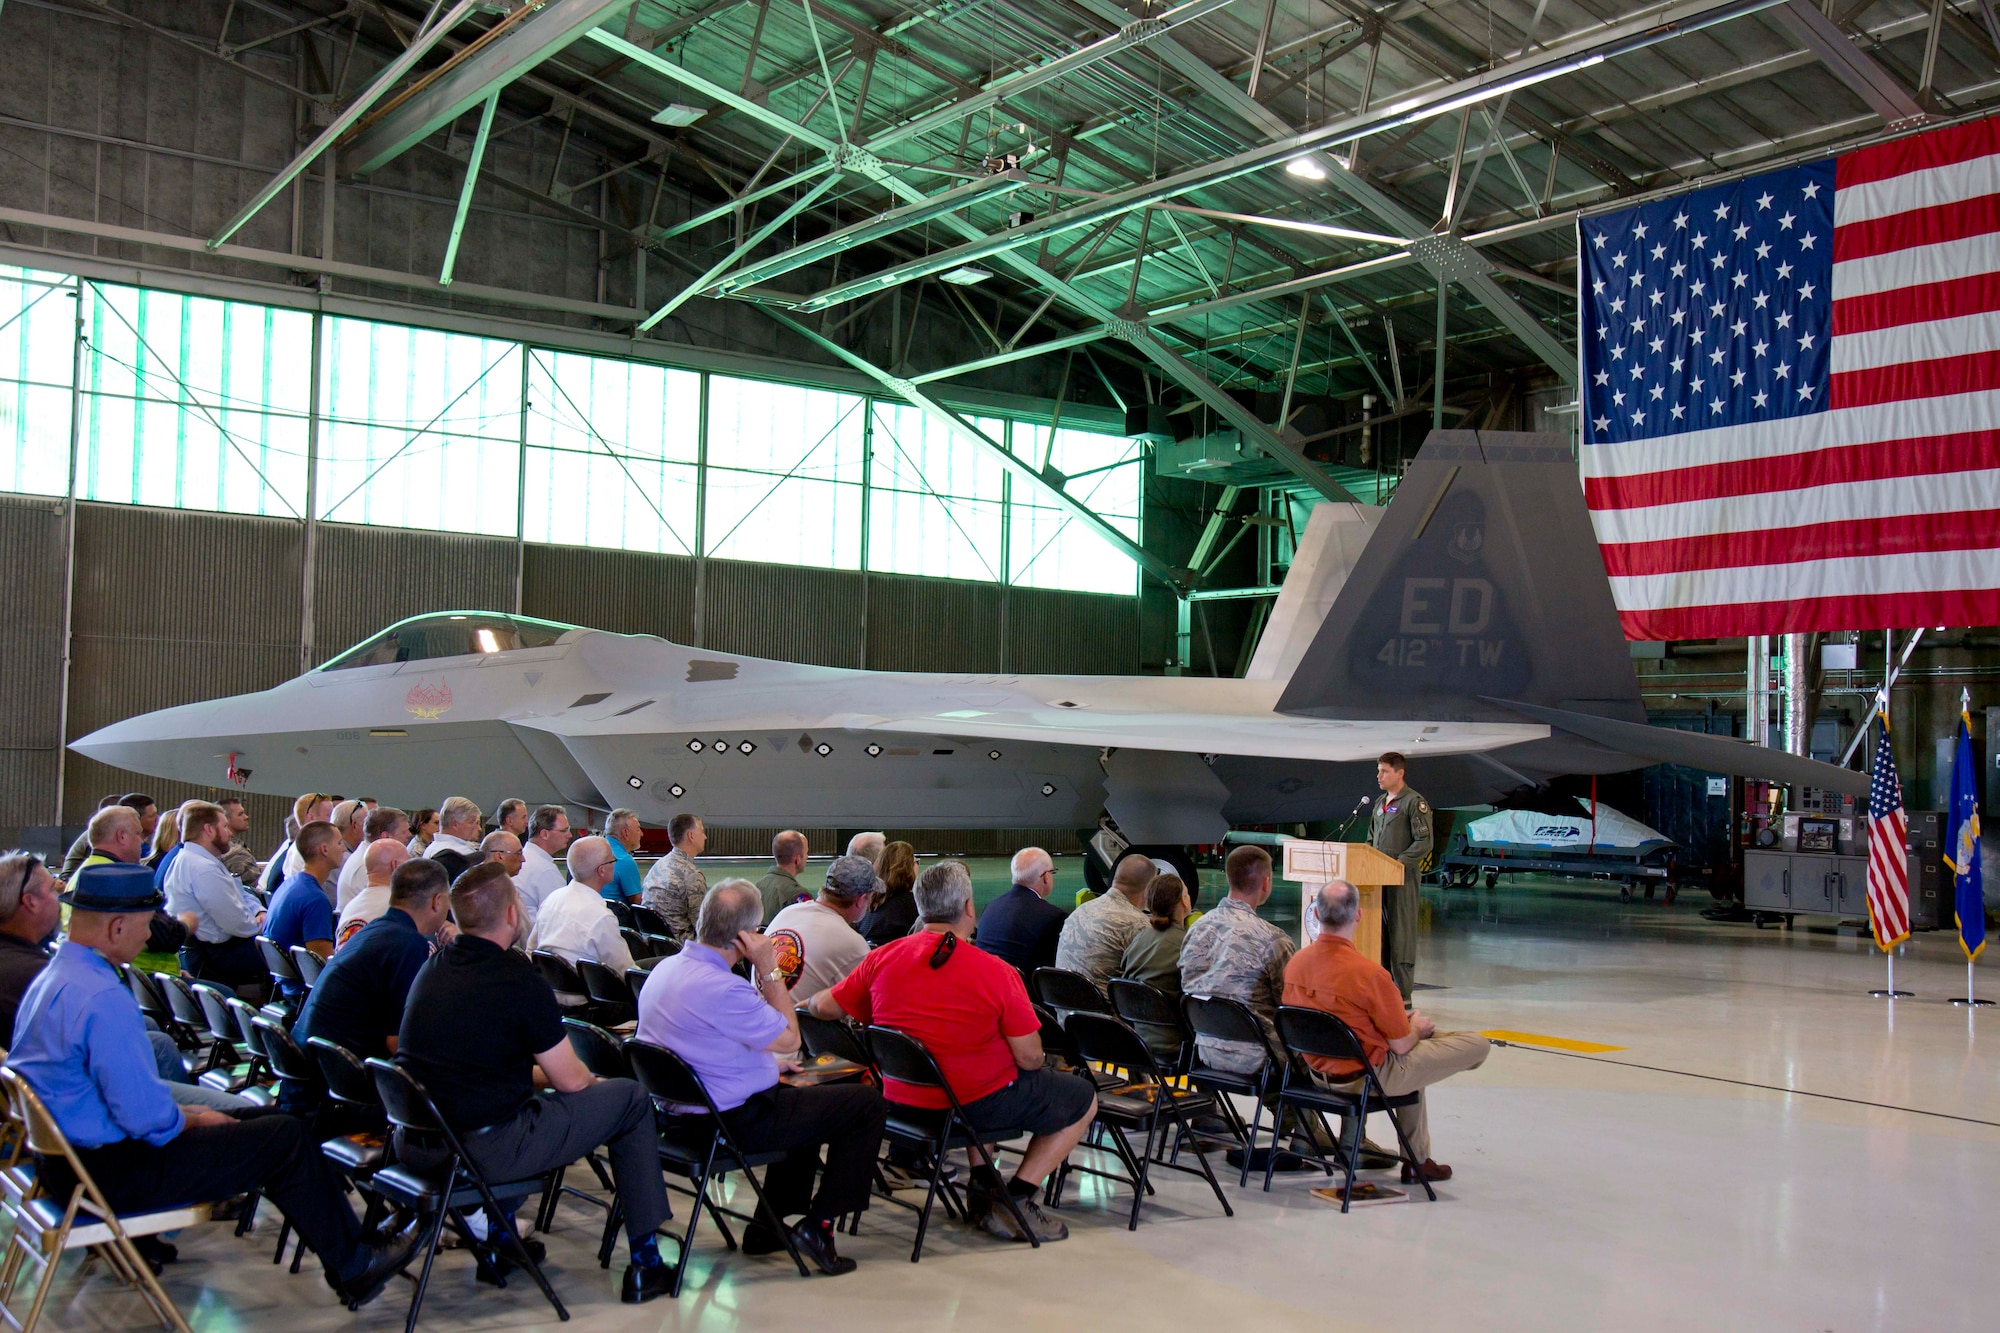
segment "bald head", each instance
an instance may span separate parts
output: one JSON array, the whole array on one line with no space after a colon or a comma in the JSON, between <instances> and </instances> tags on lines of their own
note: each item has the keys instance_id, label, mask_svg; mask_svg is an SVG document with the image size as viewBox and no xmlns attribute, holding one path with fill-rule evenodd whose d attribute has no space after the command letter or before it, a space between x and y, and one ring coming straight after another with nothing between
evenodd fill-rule
<instances>
[{"instance_id":1,"label":"bald head","mask_svg":"<svg viewBox=\"0 0 2000 1333\"><path fill-rule=\"evenodd\" d=\"M1053 861L1049 853L1038 847L1029 847L1018 851L1012 859L1010 867L1011 881L1014 885L1025 887L1045 898L1053 886Z\"/></svg>"},{"instance_id":2,"label":"bald head","mask_svg":"<svg viewBox=\"0 0 2000 1333\"><path fill-rule=\"evenodd\" d=\"M614 876L616 869L614 855L606 838L601 836L590 836L578 840L570 846L567 859L572 879L593 888L601 888Z\"/></svg>"},{"instance_id":3,"label":"bald head","mask_svg":"<svg viewBox=\"0 0 2000 1333\"><path fill-rule=\"evenodd\" d=\"M1150 858L1140 855L1130 855L1120 862L1113 875L1112 888L1137 905L1143 901L1147 887L1158 871Z\"/></svg>"},{"instance_id":4,"label":"bald head","mask_svg":"<svg viewBox=\"0 0 2000 1333\"><path fill-rule=\"evenodd\" d=\"M364 869L369 886L387 886L391 884L395 869L411 858L406 844L385 838L371 843L365 851Z\"/></svg>"}]
</instances>

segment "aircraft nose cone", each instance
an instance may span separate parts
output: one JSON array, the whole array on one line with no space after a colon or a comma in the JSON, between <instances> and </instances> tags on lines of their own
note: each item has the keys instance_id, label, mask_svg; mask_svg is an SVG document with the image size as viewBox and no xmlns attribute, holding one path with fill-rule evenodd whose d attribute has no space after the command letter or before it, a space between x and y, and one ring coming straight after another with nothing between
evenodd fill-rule
<instances>
[{"instance_id":1,"label":"aircraft nose cone","mask_svg":"<svg viewBox=\"0 0 2000 1333\"><path fill-rule=\"evenodd\" d=\"M223 764L214 758L215 745L210 737L213 703L201 703L159 710L114 723L71 742L69 748L88 758L121 769L157 776L213 783L222 776Z\"/></svg>"}]
</instances>

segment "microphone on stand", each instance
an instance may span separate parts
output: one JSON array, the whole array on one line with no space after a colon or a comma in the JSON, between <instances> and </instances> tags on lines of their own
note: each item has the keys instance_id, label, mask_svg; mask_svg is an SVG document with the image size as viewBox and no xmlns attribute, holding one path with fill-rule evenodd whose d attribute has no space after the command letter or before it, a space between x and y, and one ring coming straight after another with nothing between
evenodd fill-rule
<instances>
[{"instance_id":1,"label":"microphone on stand","mask_svg":"<svg viewBox=\"0 0 2000 1333\"><path fill-rule=\"evenodd\" d=\"M1348 831L1354 820L1363 810L1370 806L1372 799L1369 795L1363 795L1341 825L1341 833L1338 841L1348 841Z\"/></svg>"}]
</instances>

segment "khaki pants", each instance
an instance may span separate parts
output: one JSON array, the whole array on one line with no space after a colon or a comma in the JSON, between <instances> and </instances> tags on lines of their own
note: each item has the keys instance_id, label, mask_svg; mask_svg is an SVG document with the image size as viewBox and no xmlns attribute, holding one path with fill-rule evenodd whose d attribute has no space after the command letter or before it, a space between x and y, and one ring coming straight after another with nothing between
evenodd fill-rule
<instances>
[{"instance_id":1,"label":"khaki pants","mask_svg":"<svg viewBox=\"0 0 2000 1333\"><path fill-rule=\"evenodd\" d=\"M1407 1055L1390 1052L1375 1073L1385 1096L1394 1097L1416 1093L1455 1074L1481 1067L1491 1048L1491 1041L1475 1032L1441 1032L1420 1041ZM1421 1162L1432 1157L1425 1101L1421 1098L1415 1104L1392 1112L1415 1157ZM1315 1082L1340 1092L1359 1091L1360 1079L1337 1083L1314 1071Z\"/></svg>"}]
</instances>

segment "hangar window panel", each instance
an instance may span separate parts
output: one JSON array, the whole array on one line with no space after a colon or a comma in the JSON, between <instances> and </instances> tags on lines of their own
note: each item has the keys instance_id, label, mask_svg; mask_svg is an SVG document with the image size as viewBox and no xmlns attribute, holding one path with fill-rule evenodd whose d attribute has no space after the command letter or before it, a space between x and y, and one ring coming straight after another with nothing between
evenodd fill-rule
<instances>
[{"instance_id":1,"label":"hangar window panel","mask_svg":"<svg viewBox=\"0 0 2000 1333\"><path fill-rule=\"evenodd\" d=\"M1090 526L1028 482L1015 482L1010 513L1010 581L1027 587L1134 595L1137 585L1137 563ZM1127 536L1138 540L1144 443L1119 436L1019 424L1013 434L1014 449L1038 467L1046 461L1067 476L1066 491Z\"/></svg>"},{"instance_id":2,"label":"hangar window panel","mask_svg":"<svg viewBox=\"0 0 2000 1333\"><path fill-rule=\"evenodd\" d=\"M982 444L910 405L878 402L873 407L868 568L882 572L999 582L1003 573L1006 466ZM1005 443L1006 421L974 417L973 424L996 442Z\"/></svg>"},{"instance_id":3,"label":"hangar window panel","mask_svg":"<svg viewBox=\"0 0 2000 1333\"><path fill-rule=\"evenodd\" d=\"M335 521L506 536L516 535L524 348L511 342L347 318L325 317L322 339L323 385L317 490L320 518Z\"/></svg>"},{"instance_id":4,"label":"hangar window panel","mask_svg":"<svg viewBox=\"0 0 2000 1333\"><path fill-rule=\"evenodd\" d=\"M84 355L77 485L80 498L228 512L301 516L305 505L312 315L307 312L86 281L82 290L87 347Z\"/></svg>"},{"instance_id":5,"label":"hangar window panel","mask_svg":"<svg viewBox=\"0 0 2000 1333\"><path fill-rule=\"evenodd\" d=\"M67 493L76 279L64 275L0 265L0 491L53 495Z\"/></svg>"},{"instance_id":6,"label":"hangar window panel","mask_svg":"<svg viewBox=\"0 0 2000 1333\"><path fill-rule=\"evenodd\" d=\"M534 349L529 354L526 540L675 554L695 554L700 420L700 374L639 362Z\"/></svg>"},{"instance_id":7,"label":"hangar window panel","mask_svg":"<svg viewBox=\"0 0 2000 1333\"><path fill-rule=\"evenodd\" d=\"M721 376L710 376L704 538L708 555L739 560L850 569L860 568L867 399L860 396Z\"/></svg>"}]
</instances>

